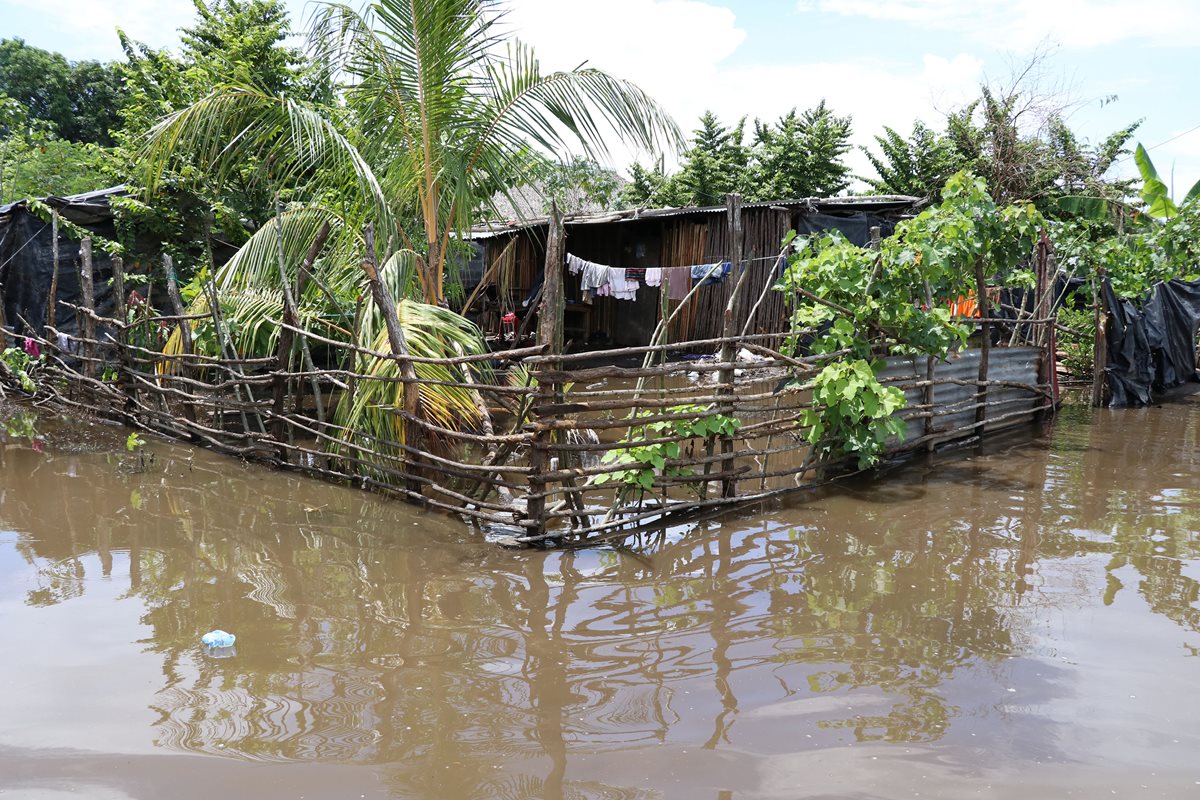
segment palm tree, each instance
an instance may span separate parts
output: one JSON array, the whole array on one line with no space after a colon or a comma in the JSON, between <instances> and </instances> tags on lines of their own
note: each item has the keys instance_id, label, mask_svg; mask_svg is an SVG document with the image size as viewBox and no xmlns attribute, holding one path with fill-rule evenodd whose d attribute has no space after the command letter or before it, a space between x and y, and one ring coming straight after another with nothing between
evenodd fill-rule
<instances>
[{"instance_id":1,"label":"palm tree","mask_svg":"<svg viewBox=\"0 0 1200 800\"><path fill-rule=\"evenodd\" d=\"M449 289L459 288L453 248L494 197L520 185L531 162L564 155L574 144L590 157L604 157L609 134L651 152L681 147L682 138L674 122L648 95L631 83L589 67L544 74L529 47L504 35L502 7L494 0L377 0L360 12L341 4L326 4L314 15L308 38L310 57L335 87L331 102L277 95L248 83L216 86L207 97L163 119L150 132L141 155L150 189L169 171L217 181L245 172L245 164L263 164L257 179L293 201L275 219L255 234L214 279L240 352L273 352L278 330L266 322L282 314L284 282L293 283L319 227L328 224L335 231L308 271L314 278L296 301L301 328L372 350L383 344L380 312L361 290L359 267L367 253L362 231L371 224L376 232L374 260L400 302L398 315L416 355L433 356L483 351L482 336L469 322L443 311ZM361 387L357 398L344 397L337 421L367 436L393 428L396 417L386 413L388 382ZM420 386L421 406L430 417L469 425L478 413L470 400L441 386ZM359 365L362 372L387 378L388 365L371 358Z\"/></svg>"},{"instance_id":2,"label":"palm tree","mask_svg":"<svg viewBox=\"0 0 1200 800\"><path fill-rule=\"evenodd\" d=\"M151 131L144 154L151 182L181 160L199 173L220 178L259 158L272 189L335 209L339 216L363 224L373 220L384 252L376 254L381 264L400 248L414 252L416 294L427 303L444 304L453 261L449 252L456 236L470 226L494 196L520 183L532 157L563 154L574 143L590 156L603 156L608 132L649 151L680 146L682 138L675 124L655 102L633 84L588 67L544 74L530 47L504 36L502 9L496 0L379 0L360 12L339 3L326 5L315 15L308 39L312 63L323 65L337 86L333 104L276 96L251 85L222 85L200 101L164 119Z\"/></svg>"}]
</instances>

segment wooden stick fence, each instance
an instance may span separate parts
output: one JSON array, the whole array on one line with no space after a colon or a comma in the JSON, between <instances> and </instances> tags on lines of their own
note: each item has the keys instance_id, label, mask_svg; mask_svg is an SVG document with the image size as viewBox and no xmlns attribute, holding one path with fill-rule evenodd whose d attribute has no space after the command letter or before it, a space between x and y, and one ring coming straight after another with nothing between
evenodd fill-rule
<instances>
[{"instance_id":1,"label":"wooden stick fence","mask_svg":"<svg viewBox=\"0 0 1200 800\"><path fill-rule=\"evenodd\" d=\"M799 355L780 351L787 330L764 329L754 316L777 300L744 269L746 231L740 228L739 199L732 196L719 257L735 263L735 278L720 296L719 330L702 339L580 353L563 352L563 227L555 210L547 238L544 287L535 346L445 358L421 358L410 353L393 299L378 274L371 231L362 267L367 291L386 324L388 351L380 352L304 330L294 305L328 231L315 241L286 295L278 347L272 355L248 357L236 352L224 327L215 286L207 286L209 313L203 316L216 332L219 356L196 352L190 325L170 259L162 264L173 313L138 317L125 305L123 264L113 259L114 317L98 315L88 286L90 242L84 242L82 305L76 309L77 333L65 337L51 324L36 339L46 357L38 392L60 404L254 461L375 490L451 513L523 545L551 539L583 542L672 518L763 500L819 485L853 468L817 459L804 418L812 403L811 380L821 368L845 354ZM905 392L909 405L899 414L910 434L888 446L893 453L929 448L1028 420L1054 407L1052 327L1046 304L1053 273L1046 247L1037 254L1038 304L1010 343L1030 346L992 347L990 329L1013 322L991 317L982 265L977 265L982 331L981 347L940 364L933 358L898 359L882 379ZM337 408L371 385L400 384L400 405L378 409L395 427L354 430L339 422ZM422 413L421 388L442 387L468 393L483 423L451 427L432 421ZM183 331L181 353L162 353L141 335L164 324ZM630 454L663 445L648 486L626 479L646 466ZM525 364L530 379L521 386L482 378L512 363ZM697 420L738 419L740 427L694 435ZM381 359L396 361L399 376L381 377L367 367ZM419 365L444 367L446 379L423 381L416 372ZM775 233L755 230L757 248ZM641 366L614 366L630 356L641 359ZM683 359L698 351L713 354L700 360ZM669 336L672 326L665 317L660 331Z\"/></svg>"}]
</instances>

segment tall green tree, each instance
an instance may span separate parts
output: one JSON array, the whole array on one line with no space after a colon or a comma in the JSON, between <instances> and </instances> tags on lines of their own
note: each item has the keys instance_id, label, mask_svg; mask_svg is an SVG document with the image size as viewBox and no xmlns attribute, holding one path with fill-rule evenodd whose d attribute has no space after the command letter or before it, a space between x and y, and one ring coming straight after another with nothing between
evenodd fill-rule
<instances>
[{"instance_id":1,"label":"tall green tree","mask_svg":"<svg viewBox=\"0 0 1200 800\"><path fill-rule=\"evenodd\" d=\"M708 206L723 203L727 193L743 190L751 151L744 145L745 118L731 128L723 125L712 111L706 111L699 120L699 127L692 132L692 142L684 157L679 171L667 176L660 161L651 171L634 164L631 183L623 195L628 206Z\"/></svg>"},{"instance_id":2,"label":"tall green tree","mask_svg":"<svg viewBox=\"0 0 1200 800\"><path fill-rule=\"evenodd\" d=\"M244 157L235 167L217 176L181 152L168 169L156 175L152 192L138 163L149 132L162 118L186 108L206 97L217 87L231 84L252 85L272 94L303 99L328 96L317 70L307 63L302 51L290 43L291 31L287 10L279 0L195 0L197 22L180 30L181 47L176 51L152 48L117 30L126 59L118 66L129 96L121 111L122 124L117 133L118 148L113 181L128 185L135 199L122 203L120 211L127 246L143 241L161 242L176 258L185 277L205 258L204 233L211 221L220 239L238 246L276 214L273 188L262 180L266 156Z\"/></svg>"},{"instance_id":3,"label":"tall green tree","mask_svg":"<svg viewBox=\"0 0 1200 800\"><path fill-rule=\"evenodd\" d=\"M874 190L882 193L926 197L940 203L942 189L949 177L963 168L965 159L947 136L941 135L919 120L914 122L911 134L907 137L890 127L885 126L883 135L874 136L879 149L878 154L866 147L860 147L876 172L876 177L861 177Z\"/></svg>"},{"instance_id":4,"label":"tall green tree","mask_svg":"<svg viewBox=\"0 0 1200 800\"><path fill-rule=\"evenodd\" d=\"M838 117L823 100L818 105L797 114L794 109L773 125L755 121L754 140L747 181L747 197L757 200L833 196L845 190L850 184L850 170L841 159L851 149L851 116Z\"/></svg>"},{"instance_id":5,"label":"tall green tree","mask_svg":"<svg viewBox=\"0 0 1200 800\"><path fill-rule=\"evenodd\" d=\"M113 65L92 61L69 62L63 55L31 46L18 38L0 40L0 93L22 104L26 111L28 121L45 125L44 130L55 137L77 143L91 143L107 146L114 143L110 130L119 125L119 111L124 102L125 96L120 75Z\"/></svg>"},{"instance_id":6,"label":"tall green tree","mask_svg":"<svg viewBox=\"0 0 1200 800\"><path fill-rule=\"evenodd\" d=\"M836 116L823 101L816 106L799 113L794 109L773 124L755 120L753 142L745 144L745 117L732 127L724 126L711 111L702 116L678 172L667 174L660 161L651 170L636 164L631 169L631 180L620 196L626 206L708 206L722 204L727 193L738 192L748 199L759 200L834 195L849 187L850 170L841 160L850 147L851 118Z\"/></svg>"},{"instance_id":7,"label":"tall green tree","mask_svg":"<svg viewBox=\"0 0 1200 800\"><path fill-rule=\"evenodd\" d=\"M710 110L700 117L700 125L693 133L693 144L676 179L679 191L685 194L689 205L708 206L723 203L725 195L732 192L744 192L751 151L743 144L746 119L742 118L734 127L723 126Z\"/></svg>"}]
</instances>

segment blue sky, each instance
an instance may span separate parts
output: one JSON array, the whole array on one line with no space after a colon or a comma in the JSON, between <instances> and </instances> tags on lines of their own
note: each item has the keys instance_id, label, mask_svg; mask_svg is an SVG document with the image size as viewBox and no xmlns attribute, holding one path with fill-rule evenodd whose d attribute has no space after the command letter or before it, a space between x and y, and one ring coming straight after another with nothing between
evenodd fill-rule
<instances>
[{"instance_id":1,"label":"blue sky","mask_svg":"<svg viewBox=\"0 0 1200 800\"><path fill-rule=\"evenodd\" d=\"M1034 87L1068 108L1074 128L1094 140L1138 118L1146 120L1138 133L1165 179L1173 174L1179 195L1200 177L1200 92L1195 77L1200 67L1200 2L1193 0L920 0L511 0L508 24L537 49L547 67L571 67L584 60L642 84L689 130L702 110L711 109L730 122L741 116L772 118L795 106L808 107L824 97L837 112L854 116L856 143L869 144L884 123L906 131L916 117L935 124L944 112L970 99L983 79L1002 84L1038 50L1048 53ZM177 28L194 17L190 0L59 0L0 0L0 36L19 36L36 45L59 50L72 59L119 57L115 26L154 46L173 46ZM303 19L306 0L286 0L295 18ZM865 159L856 154L850 160L855 169L866 171ZM635 155L622 152L613 157L619 167Z\"/></svg>"}]
</instances>

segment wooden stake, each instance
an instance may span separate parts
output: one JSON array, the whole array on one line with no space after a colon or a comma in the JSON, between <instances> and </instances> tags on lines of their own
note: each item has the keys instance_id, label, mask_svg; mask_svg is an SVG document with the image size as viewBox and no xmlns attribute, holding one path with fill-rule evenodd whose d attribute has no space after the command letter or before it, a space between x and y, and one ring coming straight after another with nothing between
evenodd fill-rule
<instances>
[{"instance_id":1,"label":"wooden stake","mask_svg":"<svg viewBox=\"0 0 1200 800\"><path fill-rule=\"evenodd\" d=\"M923 403L928 407L932 408L935 400L934 380L936 367L936 359L931 355L926 358L926 378L927 384L923 392ZM934 421L931 415L925 419L924 428L924 434L929 440L926 446L928 452L933 452L934 444L932 437L934 430ZM927 311L932 310L933 302L932 290L929 281L925 279L923 286Z\"/></svg>"},{"instance_id":2,"label":"wooden stake","mask_svg":"<svg viewBox=\"0 0 1200 800\"><path fill-rule=\"evenodd\" d=\"M1057 271L1053 246L1044 228L1040 233L1037 249L1036 302L1032 316L1049 320L1038 324L1039 333L1035 342L1040 349L1038 369L1038 383L1051 386L1052 395L1056 392L1057 386L1056 374L1057 364L1055 349L1054 279ZM1055 394L1052 399L1056 403L1058 398Z\"/></svg>"},{"instance_id":3,"label":"wooden stake","mask_svg":"<svg viewBox=\"0 0 1200 800\"><path fill-rule=\"evenodd\" d=\"M561 355L563 339L563 319L565 303L563 290L564 236L561 216L556 203L552 203L543 280L543 299L539 317L537 344L547 348L547 355ZM545 474L549 463L549 445L555 433L539 425L533 435L529 460L531 471L529 475L530 496L527 506L527 515L534 532L539 535L546 533L546 512L544 495L546 486ZM539 378L537 392L533 403L534 407L552 402L561 396L561 385ZM559 371L562 362L552 361L542 365L539 370ZM530 416L531 422L536 424L538 416L535 409Z\"/></svg>"},{"instance_id":4,"label":"wooden stake","mask_svg":"<svg viewBox=\"0 0 1200 800\"><path fill-rule=\"evenodd\" d=\"M130 379L132 353L128 347L128 335L127 328L128 316L125 301L125 290L123 266L123 259L117 255L111 259L112 277L110 284L114 302L114 316L122 323L116 330L116 347L120 364L117 383L119 391L126 396L126 412L131 411L136 399L136 391Z\"/></svg>"},{"instance_id":5,"label":"wooden stake","mask_svg":"<svg viewBox=\"0 0 1200 800\"><path fill-rule=\"evenodd\" d=\"M728 230L729 258L732 271L736 277L734 287L724 310L722 332L721 362L727 364L732 363L736 355L736 347L733 338L736 334L734 312L736 302L749 270L744 269L744 234L740 194L732 193L726 196ZM729 399L719 405L719 412L731 416L735 374L733 368L725 368L718 373L719 395ZM723 434L720 438L723 460L721 470L726 476L733 476L735 461L733 437ZM724 477L722 481L722 496L728 498L736 496L737 477Z\"/></svg>"},{"instance_id":6,"label":"wooden stake","mask_svg":"<svg viewBox=\"0 0 1200 800\"><path fill-rule=\"evenodd\" d=\"M83 355L85 360L83 366L85 376L91 378L95 377L96 365L94 360L96 355L95 338L96 334L92 239L86 236L81 243L80 256L81 256L80 283L83 307L85 311L82 320L82 324L77 327L84 339Z\"/></svg>"},{"instance_id":7,"label":"wooden stake","mask_svg":"<svg viewBox=\"0 0 1200 800\"><path fill-rule=\"evenodd\" d=\"M1107 387L1106 372L1108 352L1107 341L1107 324L1108 318L1107 297L1103 287L1105 276L1103 268L1099 268L1097 277L1093 278L1093 295L1095 335L1093 356L1094 360L1091 402L1094 407L1101 407L1105 404Z\"/></svg>"},{"instance_id":8,"label":"wooden stake","mask_svg":"<svg viewBox=\"0 0 1200 800\"><path fill-rule=\"evenodd\" d=\"M172 259L170 255L163 253L162 262L168 295L173 311L178 317L183 317L185 312L178 286L177 278ZM188 355L194 354L191 324L190 320L182 319L179 324L183 354ZM184 414L188 421L195 423L197 419L195 407L190 403L185 402L183 406ZM193 369L185 361L179 367L181 374L186 378L193 378ZM217 312L215 307L212 311L214 318L214 326L217 318ZM214 296L212 303L217 302ZM217 334L220 339L219 328Z\"/></svg>"},{"instance_id":9,"label":"wooden stake","mask_svg":"<svg viewBox=\"0 0 1200 800\"><path fill-rule=\"evenodd\" d=\"M59 241L59 217L57 209L52 209L51 214L52 246L52 261L53 265L52 278L48 295L46 315L46 324L52 327L57 327L57 296L60 264Z\"/></svg>"},{"instance_id":10,"label":"wooden stake","mask_svg":"<svg viewBox=\"0 0 1200 800\"><path fill-rule=\"evenodd\" d=\"M402 400L404 411L404 444L418 451L422 449L423 431L418 421L420 416L418 379L398 316L393 298L380 279L376 263L374 227L369 223L365 232L365 256L360 266L367 277L374 301L384 320L393 357L398 365L403 383ZM419 479L421 471L420 461L409 453L407 470L410 474L405 483L407 490L419 496L422 492L422 485Z\"/></svg>"},{"instance_id":11,"label":"wooden stake","mask_svg":"<svg viewBox=\"0 0 1200 800\"><path fill-rule=\"evenodd\" d=\"M978 376L979 385L976 396L977 405L975 419L977 432L981 432L982 426L986 419L987 382L989 370L989 356L991 344L990 340L991 336L990 310L984 266L982 256L975 259L975 273L978 310L981 318L980 328L982 339L980 346L980 362Z\"/></svg>"}]
</instances>

